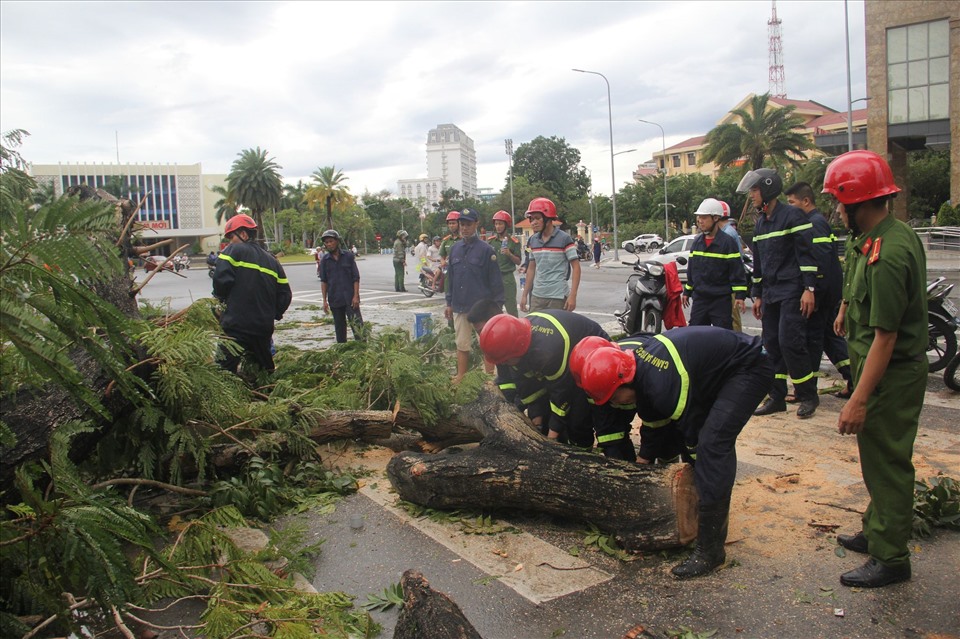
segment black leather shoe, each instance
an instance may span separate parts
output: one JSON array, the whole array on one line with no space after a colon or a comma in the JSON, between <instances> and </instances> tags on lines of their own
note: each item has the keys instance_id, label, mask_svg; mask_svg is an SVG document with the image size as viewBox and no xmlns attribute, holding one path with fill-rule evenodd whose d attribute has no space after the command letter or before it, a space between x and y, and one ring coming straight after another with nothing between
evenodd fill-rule
<instances>
[{"instance_id":1,"label":"black leather shoe","mask_svg":"<svg viewBox=\"0 0 960 639\"><path fill-rule=\"evenodd\" d=\"M868 543L862 531L852 535L841 534L837 536L837 540L840 546L848 550L863 554L868 554Z\"/></svg>"},{"instance_id":2,"label":"black leather shoe","mask_svg":"<svg viewBox=\"0 0 960 639\"><path fill-rule=\"evenodd\" d=\"M871 557L863 566L841 575L840 580L841 584L848 587L877 588L908 580L911 578L911 569L909 563L893 567L882 564Z\"/></svg>"},{"instance_id":3,"label":"black leather shoe","mask_svg":"<svg viewBox=\"0 0 960 639\"><path fill-rule=\"evenodd\" d=\"M800 401L796 414L799 419L806 419L812 417L819 405L819 398L815 395L813 398Z\"/></svg>"},{"instance_id":4,"label":"black leather shoe","mask_svg":"<svg viewBox=\"0 0 960 639\"><path fill-rule=\"evenodd\" d=\"M785 401L781 400L778 401L768 397L754 412L754 415L760 416L773 414L780 412L786 412L786 405Z\"/></svg>"}]
</instances>

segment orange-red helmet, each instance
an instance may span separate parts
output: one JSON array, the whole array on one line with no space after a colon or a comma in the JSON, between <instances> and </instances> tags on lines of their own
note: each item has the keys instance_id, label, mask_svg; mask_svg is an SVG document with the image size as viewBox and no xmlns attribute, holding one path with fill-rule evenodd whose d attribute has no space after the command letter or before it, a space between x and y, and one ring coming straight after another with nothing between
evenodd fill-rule
<instances>
[{"instance_id":1,"label":"orange-red helmet","mask_svg":"<svg viewBox=\"0 0 960 639\"><path fill-rule=\"evenodd\" d=\"M486 323L479 337L480 347L484 354L486 360L494 364L499 364L524 355L529 348L531 341L531 322L525 318L520 318L507 314L497 314Z\"/></svg>"},{"instance_id":2,"label":"orange-red helmet","mask_svg":"<svg viewBox=\"0 0 960 639\"><path fill-rule=\"evenodd\" d=\"M839 155L827 168L824 180L823 193L830 193L842 204L854 204L879 197L896 193L901 190L894 182L892 171L885 159L875 152L864 150L856 150Z\"/></svg>"},{"instance_id":3,"label":"orange-red helmet","mask_svg":"<svg viewBox=\"0 0 960 639\"><path fill-rule=\"evenodd\" d=\"M241 228L245 228L251 230L257 230L257 225L253 218L245 214L237 214L227 220L224 233L225 235L229 235Z\"/></svg>"},{"instance_id":4,"label":"orange-red helmet","mask_svg":"<svg viewBox=\"0 0 960 639\"><path fill-rule=\"evenodd\" d=\"M574 381L579 385L580 381L580 377L585 359L599 348L608 347L618 348L614 344L607 339L599 336L588 336L580 341L574 348L571 353L569 360L569 368Z\"/></svg>"},{"instance_id":5,"label":"orange-red helmet","mask_svg":"<svg viewBox=\"0 0 960 639\"><path fill-rule=\"evenodd\" d=\"M503 210L501 210L496 212L493 216L493 221L502 221L508 224L508 225L512 223L512 218L510 214Z\"/></svg>"},{"instance_id":6,"label":"orange-red helmet","mask_svg":"<svg viewBox=\"0 0 960 639\"><path fill-rule=\"evenodd\" d=\"M446 217L446 222L453 221L458 221L461 214L457 211L449 211Z\"/></svg>"},{"instance_id":7,"label":"orange-red helmet","mask_svg":"<svg viewBox=\"0 0 960 639\"><path fill-rule=\"evenodd\" d=\"M618 348L598 348L586 358L580 370L580 380L578 384L596 404L604 404L608 402L616 390L621 386L633 381L636 373L636 361L633 351L623 351Z\"/></svg>"},{"instance_id":8,"label":"orange-red helmet","mask_svg":"<svg viewBox=\"0 0 960 639\"><path fill-rule=\"evenodd\" d=\"M556 206L550 199L543 197L539 197L532 200L529 204L526 214L528 216L532 213L537 212L541 213L545 219L557 219Z\"/></svg>"}]
</instances>

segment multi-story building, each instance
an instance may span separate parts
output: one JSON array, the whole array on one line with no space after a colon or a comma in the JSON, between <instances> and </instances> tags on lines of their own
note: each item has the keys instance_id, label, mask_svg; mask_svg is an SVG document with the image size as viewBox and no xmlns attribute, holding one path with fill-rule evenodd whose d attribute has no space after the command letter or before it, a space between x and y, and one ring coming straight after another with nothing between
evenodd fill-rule
<instances>
[{"instance_id":1,"label":"multi-story building","mask_svg":"<svg viewBox=\"0 0 960 639\"><path fill-rule=\"evenodd\" d=\"M226 187L226 174L203 174L200 164L182 165L172 164L59 164L47 165L35 164L30 166L30 173L39 184L52 184L56 195L60 196L71 187L83 184L96 188L102 188L120 178L127 198L142 203L137 214L144 240L148 242L174 237L176 247L185 244L199 244L202 252L217 250L222 230L215 220L215 203L221 198L210 189L215 186Z\"/></svg>"},{"instance_id":2,"label":"multi-story building","mask_svg":"<svg viewBox=\"0 0 960 639\"><path fill-rule=\"evenodd\" d=\"M464 197L476 198L478 196L476 155L473 140L454 124L442 124L429 131L426 147L427 178L398 179L398 195L420 205L432 205L439 201L444 190L455 189Z\"/></svg>"},{"instance_id":3,"label":"multi-story building","mask_svg":"<svg viewBox=\"0 0 960 639\"><path fill-rule=\"evenodd\" d=\"M960 4L955 0L927 0L923 2L904 0L867 0L865 8L867 92L870 98L867 108L867 144L869 149L887 157L890 162L896 182L903 190L902 197L894 198L894 210L900 218L906 218L909 208L906 160L908 152L925 148L950 149L950 196L954 205L960 204L960 88Z\"/></svg>"}]
</instances>

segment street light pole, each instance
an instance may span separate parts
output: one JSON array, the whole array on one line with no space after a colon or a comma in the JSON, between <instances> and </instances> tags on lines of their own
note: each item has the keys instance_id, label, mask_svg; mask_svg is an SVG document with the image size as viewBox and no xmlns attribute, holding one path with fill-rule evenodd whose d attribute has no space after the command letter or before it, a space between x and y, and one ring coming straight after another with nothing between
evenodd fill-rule
<instances>
[{"instance_id":1,"label":"street light pole","mask_svg":"<svg viewBox=\"0 0 960 639\"><path fill-rule=\"evenodd\" d=\"M513 157L513 144L512 139L505 139L505 146L506 154L509 158L509 180L511 204L511 234L515 236L515 213L513 187L512 171Z\"/></svg>"},{"instance_id":2,"label":"street light pole","mask_svg":"<svg viewBox=\"0 0 960 639\"><path fill-rule=\"evenodd\" d=\"M669 224L668 217L669 207L667 191L667 158L665 152L665 135L663 127L659 124L654 122L641 119L637 120L641 122L657 126L661 130L662 142L663 182L664 180L664 204L665 228L664 243L669 242Z\"/></svg>"},{"instance_id":3,"label":"street light pole","mask_svg":"<svg viewBox=\"0 0 960 639\"><path fill-rule=\"evenodd\" d=\"M613 142L612 113L612 108L610 84L606 76L598 72L579 69L571 69L576 72L591 74L600 76L605 81L607 89L608 105L608 116L610 147L611 178L612 190L611 196L612 208L612 215L614 239L614 257L615 261L619 262L618 251L619 246L616 201L616 187Z\"/></svg>"}]
</instances>

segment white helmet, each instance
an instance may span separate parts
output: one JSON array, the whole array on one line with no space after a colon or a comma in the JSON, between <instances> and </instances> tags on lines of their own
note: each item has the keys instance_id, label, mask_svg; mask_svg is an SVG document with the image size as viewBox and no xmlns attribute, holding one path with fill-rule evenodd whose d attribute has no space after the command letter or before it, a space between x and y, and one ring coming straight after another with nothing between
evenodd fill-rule
<instances>
[{"instance_id":1,"label":"white helmet","mask_svg":"<svg viewBox=\"0 0 960 639\"><path fill-rule=\"evenodd\" d=\"M724 217L724 209L722 204L719 200L712 198L707 198L702 201L694 215L698 216L705 215Z\"/></svg>"}]
</instances>

